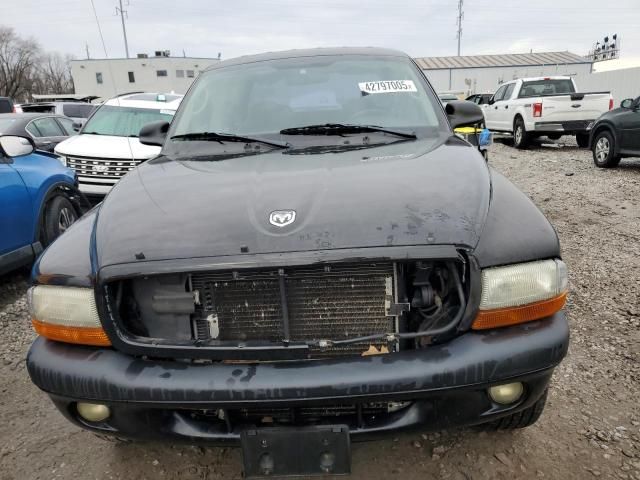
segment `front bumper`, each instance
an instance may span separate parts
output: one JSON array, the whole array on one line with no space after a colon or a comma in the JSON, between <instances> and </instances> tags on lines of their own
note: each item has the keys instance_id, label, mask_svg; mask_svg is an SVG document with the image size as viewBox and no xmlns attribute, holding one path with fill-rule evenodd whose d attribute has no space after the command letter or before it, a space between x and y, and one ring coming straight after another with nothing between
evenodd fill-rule
<instances>
[{"instance_id":1,"label":"front bumper","mask_svg":"<svg viewBox=\"0 0 640 480\"><path fill-rule=\"evenodd\" d=\"M60 410L75 423L89 429L133 438L182 440L191 443L234 444L238 442L243 425L230 422L228 415L218 413L229 410L272 407L302 408L311 406L380 401L411 401L409 407L374 418L350 422L341 418L333 423L348 423L353 439L364 439L389 431L412 427L428 430L482 423L527 408L540 398L550 381L552 370L566 354L570 332L563 312L544 320L492 331L466 333L445 344L388 355L326 360L252 364L198 364L175 361L155 361L135 358L113 350L70 345L37 339L32 346L27 359L28 370L34 383L50 395ZM491 401L486 392L487 386L520 380L525 383L525 396L515 405L501 406ZM76 413L75 402L80 400L108 404L113 414L105 423L93 424L83 421Z\"/></svg>"}]
</instances>

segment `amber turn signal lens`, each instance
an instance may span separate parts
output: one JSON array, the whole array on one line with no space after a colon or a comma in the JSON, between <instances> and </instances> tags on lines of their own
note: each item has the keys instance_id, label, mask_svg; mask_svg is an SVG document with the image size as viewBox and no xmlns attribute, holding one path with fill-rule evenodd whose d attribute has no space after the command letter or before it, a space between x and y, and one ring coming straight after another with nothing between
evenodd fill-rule
<instances>
[{"instance_id":1,"label":"amber turn signal lens","mask_svg":"<svg viewBox=\"0 0 640 480\"><path fill-rule=\"evenodd\" d=\"M475 320L472 325L472 329L477 330L489 329L508 326L527 322L547 317L552 315L562 309L566 301L567 292L563 293L550 299L524 305L490 310L480 310Z\"/></svg>"},{"instance_id":2,"label":"amber turn signal lens","mask_svg":"<svg viewBox=\"0 0 640 480\"><path fill-rule=\"evenodd\" d=\"M36 319L32 319L32 323L36 333L48 339L63 342L87 345L102 346L110 346L111 343L107 335L102 328L78 327L73 327L47 323L41 322Z\"/></svg>"}]
</instances>

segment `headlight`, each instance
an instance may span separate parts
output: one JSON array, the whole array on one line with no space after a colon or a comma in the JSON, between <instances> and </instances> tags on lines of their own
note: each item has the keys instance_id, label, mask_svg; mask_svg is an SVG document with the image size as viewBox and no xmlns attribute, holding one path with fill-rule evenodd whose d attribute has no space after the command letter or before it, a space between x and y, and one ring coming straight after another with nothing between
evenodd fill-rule
<instances>
[{"instance_id":1,"label":"headlight","mask_svg":"<svg viewBox=\"0 0 640 480\"><path fill-rule=\"evenodd\" d=\"M64 342L81 344L106 346L111 344L106 334L102 328L96 307L93 289L84 288L51 286L36 286L29 289L28 296L29 308L34 328L38 334L50 339Z\"/></svg>"},{"instance_id":2,"label":"headlight","mask_svg":"<svg viewBox=\"0 0 640 480\"><path fill-rule=\"evenodd\" d=\"M595 122L591 121L593 122L591 122L587 125L586 130L589 131L593 128Z\"/></svg>"},{"instance_id":3,"label":"headlight","mask_svg":"<svg viewBox=\"0 0 640 480\"><path fill-rule=\"evenodd\" d=\"M67 157L63 155L57 154L58 155L58 159L65 167L68 166L68 162Z\"/></svg>"},{"instance_id":4,"label":"headlight","mask_svg":"<svg viewBox=\"0 0 640 480\"><path fill-rule=\"evenodd\" d=\"M558 311L563 307L566 300L568 277L566 265L561 260L546 260L486 269L482 271L482 287L481 300L478 315L471 328L478 329L493 328L521 323L547 317Z\"/></svg>"}]
</instances>

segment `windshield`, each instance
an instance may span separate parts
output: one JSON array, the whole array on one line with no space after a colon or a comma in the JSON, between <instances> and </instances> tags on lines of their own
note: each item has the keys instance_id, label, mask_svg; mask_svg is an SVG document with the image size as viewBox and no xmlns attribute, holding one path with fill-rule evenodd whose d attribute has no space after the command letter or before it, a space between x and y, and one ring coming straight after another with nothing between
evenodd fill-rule
<instances>
[{"instance_id":1,"label":"windshield","mask_svg":"<svg viewBox=\"0 0 640 480\"><path fill-rule=\"evenodd\" d=\"M521 98L538 96L575 93L574 83L569 79L542 79L544 80L539 80L523 82L519 97Z\"/></svg>"},{"instance_id":2,"label":"windshield","mask_svg":"<svg viewBox=\"0 0 640 480\"><path fill-rule=\"evenodd\" d=\"M372 125L405 132L414 132L419 136L434 136L446 130L446 122L440 105L419 71L408 58L400 57L343 55L293 58L258 62L211 70L202 74L183 102L169 135L175 138L195 133L213 132L284 140L293 143L302 139L280 131L305 126L331 124Z\"/></svg>"},{"instance_id":3,"label":"windshield","mask_svg":"<svg viewBox=\"0 0 640 480\"><path fill-rule=\"evenodd\" d=\"M161 120L171 122L173 116L172 112L163 110L114 106L108 105L102 105L87 122L81 133L90 134L109 135L114 136L137 137L142 127L146 124Z\"/></svg>"}]
</instances>

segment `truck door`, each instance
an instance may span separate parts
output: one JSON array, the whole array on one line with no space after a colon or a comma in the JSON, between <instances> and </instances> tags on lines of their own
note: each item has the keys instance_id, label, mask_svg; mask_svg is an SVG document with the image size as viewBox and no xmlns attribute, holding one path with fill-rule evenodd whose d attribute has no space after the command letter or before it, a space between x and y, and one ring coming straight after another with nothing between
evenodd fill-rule
<instances>
[{"instance_id":1,"label":"truck door","mask_svg":"<svg viewBox=\"0 0 640 480\"><path fill-rule=\"evenodd\" d=\"M485 120L486 126L491 130L501 130L499 118L499 112L500 102L503 97L507 87L507 85L503 85L497 90L493 96L491 103L485 106L484 110Z\"/></svg>"},{"instance_id":2,"label":"truck door","mask_svg":"<svg viewBox=\"0 0 640 480\"><path fill-rule=\"evenodd\" d=\"M515 83L510 83L505 85L506 87L502 100L498 103L497 116L497 120L499 123L499 129L507 131L511 131L513 127L513 113L514 107L509 105L515 87Z\"/></svg>"}]
</instances>

